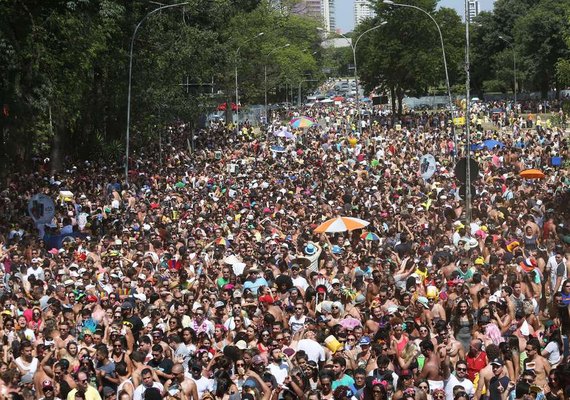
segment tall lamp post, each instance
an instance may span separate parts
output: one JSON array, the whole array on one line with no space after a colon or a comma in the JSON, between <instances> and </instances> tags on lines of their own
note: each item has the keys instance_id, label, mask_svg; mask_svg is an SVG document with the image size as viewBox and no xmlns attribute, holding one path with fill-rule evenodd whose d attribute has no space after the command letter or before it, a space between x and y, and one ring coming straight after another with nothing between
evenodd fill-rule
<instances>
[{"instance_id":1,"label":"tall lamp post","mask_svg":"<svg viewBox=\"0 0 570 400\"><path fill-rule=\"evenodd\" d=\"M514 97L514 107L516 107L517 97L517 79L516 58L516 54L515 50L514 43L507 40L504 36L500 35L498 37L504 41L512 48L513 56L513 67L514 85L513 89Z\"/></svg>"},{"instance_id":2,"label":"tall lamp post","mask_svg":"<svg viewBox=\"0 0 570 400\"><path fill-rule=\"evenodd\" d=\"M472 216L471 202L472 198L471 187L471 153L470 110L470 35L469 37L470 30L469 7L468 0L465 0L465 15L466 37L465 62L466 80L466 101L465 124L466 156L466 179L465 206L466 226L469 227L471 222Z\"/></svg>"},{"instance_id":3,"label":"tall lamp post","mask_svg":"<svg viewBox=\"0 0 570 400\"><path fill-rule=\"evenodd\" d=\"M177 7L189 4L188 2L180 3L162 6L155 9L146 14L139 22L136 26L133 34L131 39L129 57L129 66L128 85L127 108L127 116L126 139L125 162L125 181L128 185L129 152L130 148L130 121L131 99L132 77L133 50L134 46L134 42L139 28L146 19L153 14L161 10L169 8Z\"/></svg>"},{"instance_id":4,"label":"tall lamp post","mask_svg":"<svg viewBox=\"0 0 570 400\"><path fill-rule=\"evenodd\" d=\"M356 107L358 115L358 127L359 135L362 136L362 124L361 120L362 114L360 109L359 94L359 88L357 70L357 62L356 51L357 45L360 39L366 34L383 26L388 22L382 21L377 25L365 31L361 34L358 37L353 43L351 39L340 33L337 34L345 39L346 39L351 47L353 53L354 73L354 77L356 89ZM322 30L322 28L317 28L318 30Z\"/></svg>"},{"instance_id":5,"label":"tall lamp post","mask_svg":"<svg viewBox=\"0 0 570 400\"><path fill-rule=\"evenodd\" d=\"M238 132L239 130L239 102L238 79L238 60L239 54L241 47L250 41L254 39L264 35L264 32L261 32L256 35L246 40L242 45L238 47L235 53L235 93L236 115L236 125Z\"/></svg>"},{"instance_id":6,"label":"tall lamp post","mask_svg":"<svg viewBox=\"0 0 570 400\"><path fill-rule=\"evenodd\" d=\"M277 51L290 46L289 42L285 45L275 48L266 55L266 62L264 66L264 101L265 99L264 107L265 119L265 123L268 124L268 110L267 89L267 60L271 54L272 54Z\"/></svg>"},{"instance_id":7,"label":"tall lamp post","mask_svg":"<svg viewBox=\"0 0 570 400\"><path fill-rule=\"evenodd\" d=\"M383 0L383 3L388 5L411 8L422 12L430 18L436 26L439 34L442 51L443 60L445 73L446 85L448 94L448 98L451 115L453 117L453 104L450 86L447 63L446 59L446 55L442 33L439 25L430 13L423 9L419 7L413 5L400 3L396 3L391 0ZM452 120L451 127L454 139L455 153L457 152L457 140L454 127L453 119Z\"/></svg>"}]
</instances>

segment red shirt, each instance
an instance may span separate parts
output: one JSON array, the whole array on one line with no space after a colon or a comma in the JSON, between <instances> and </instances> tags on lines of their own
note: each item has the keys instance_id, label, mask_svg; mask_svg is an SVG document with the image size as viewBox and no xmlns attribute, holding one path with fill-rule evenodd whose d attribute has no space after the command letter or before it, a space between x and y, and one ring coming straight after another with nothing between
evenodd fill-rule
<instances>
[{"instance_id":1,"label":"red shirt","mask_svg":"<svg viewBox=\"0 0 570 400\"><path fill-rule=\"evenodd\" d=\"M468 354L466 358L467 368L467 374L468 378L472 381L474 380L477 373L487 365L487 356L485 352L480 352L479 356L473 357Z\"/></svg>"}]
</instances>

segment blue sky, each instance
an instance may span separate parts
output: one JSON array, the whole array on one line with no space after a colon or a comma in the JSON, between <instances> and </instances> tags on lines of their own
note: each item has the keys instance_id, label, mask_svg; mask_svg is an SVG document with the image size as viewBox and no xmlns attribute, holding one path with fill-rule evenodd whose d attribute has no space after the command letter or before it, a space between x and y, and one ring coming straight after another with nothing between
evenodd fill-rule
<instances>
[{"instance_id":1,"label":"blue sky","mask_svg":"<svg viewBox=\"0 0 570 400\"><path fill-rule=\"evenodd\" d=\"M335 0L337 29L338 28L344 33L352 31L354 24L353 8L354 0ZM447 7L456 9L459 15L463 16L464 12L464 0L439 0L439 7ZM483 11L492 11L494 0L479 0L480 8Z\"/></svg>"}]
</instances>

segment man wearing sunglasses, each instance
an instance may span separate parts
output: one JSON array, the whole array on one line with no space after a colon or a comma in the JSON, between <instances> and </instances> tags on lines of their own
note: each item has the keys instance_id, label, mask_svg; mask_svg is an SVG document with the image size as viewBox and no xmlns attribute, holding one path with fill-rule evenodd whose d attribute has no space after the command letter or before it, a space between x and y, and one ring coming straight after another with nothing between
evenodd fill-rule
<instances>
[{"instance_id":1,"label":"man wearing sunglasses","mask_svg":"<svg viewBox=\"0 0 570 400\"><path fill-rule=\"evenodd\" d=\"M101 397L97 389L89 384L89 375L81 370L80 372L78 372L75 380L76 384L76 388L69 393L67 397L68 400L76 400L80 398L84 398L86 400L101 400ZM83 395L83 397L80 396Z\"/></svg>"},{"instance_id":2,"label":"man wearing sunglasses","mask_svg":"<svg viewBox=\"0 0 570 400\"><path fill-rule=\"evenodd\" d=\"M467 377L467 364L464 360L459 360L455 365L455 372L449 376L445 386L446 399L450 399L454 398L453 391L454 387L458 386L462 386L465 392L471 397L474 393L474 386L472 382Z\"/></svg>"}]
</instances>

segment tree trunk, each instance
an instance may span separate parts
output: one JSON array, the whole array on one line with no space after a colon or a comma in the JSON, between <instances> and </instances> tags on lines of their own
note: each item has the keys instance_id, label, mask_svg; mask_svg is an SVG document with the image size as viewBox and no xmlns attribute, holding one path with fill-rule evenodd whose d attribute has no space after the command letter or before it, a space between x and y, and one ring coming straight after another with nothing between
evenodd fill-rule
<instances>
[{"instance_id":1,"label":"tree trunk","mask_svg":"<svg viewBox=\"0 0 570 400\"><path fill-rule=\"evenodd\" d=\"M396 90L398 105L398 117L402 117L401 116L403 112L402 101L403 97L403 93L400 87L397 87Z\"/></svg>"},{"instance_id":2,"label":"tree trunk","mask_svg":"<svg viewBox=\"0 0 570 400\"><path fill-rule=\"evenodd\" d=\"M54 122L52 116L52 109L50 105L48 109L49 113L50 128L53 136L53 143L51 157L51 172L53 173L61 171L63 169L62 154L62 148L63 131L62 133L63 126L57 120L54 127Z\"/></svg>"}]
</instances>

